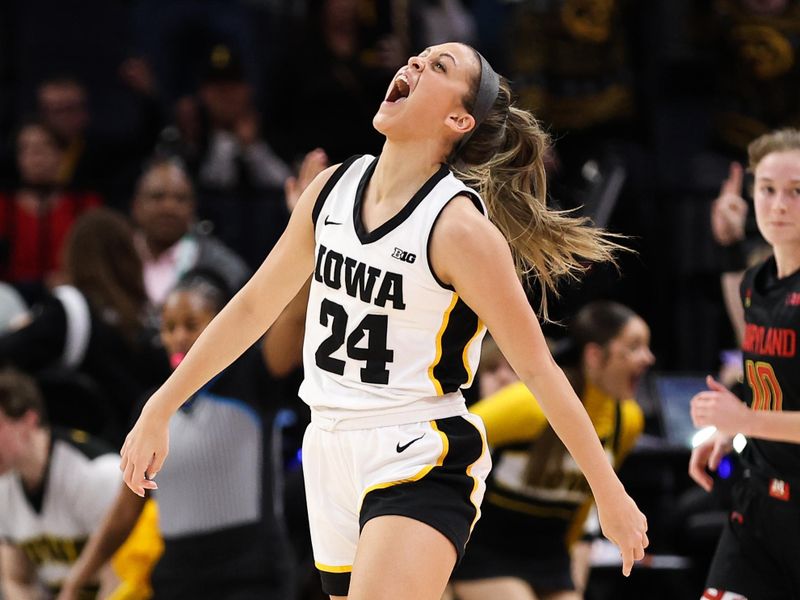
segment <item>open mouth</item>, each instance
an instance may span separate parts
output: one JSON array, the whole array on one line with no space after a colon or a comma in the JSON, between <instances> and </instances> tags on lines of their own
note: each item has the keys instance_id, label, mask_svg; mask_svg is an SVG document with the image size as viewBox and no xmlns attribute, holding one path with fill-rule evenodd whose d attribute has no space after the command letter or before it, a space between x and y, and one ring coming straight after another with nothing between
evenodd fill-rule
<instances>
[{"instance_id":1,"label":"open mouth","mask_svg":"<svg viewBox=\"0 0 800 600\"><path fill-rule=\"evenodd\" d=\"M395 103L403 101L410 95L411 90L410 85L405 75L401 74L396 77L385 100L390 103Z\"/></svg>"}]
</instances>

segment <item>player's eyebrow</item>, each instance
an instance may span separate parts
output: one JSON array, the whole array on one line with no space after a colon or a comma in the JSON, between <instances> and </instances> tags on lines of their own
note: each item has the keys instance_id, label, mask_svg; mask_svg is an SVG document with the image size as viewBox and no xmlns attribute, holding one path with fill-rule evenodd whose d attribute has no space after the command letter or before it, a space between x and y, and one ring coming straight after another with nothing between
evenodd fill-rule
<instances>
[{"instance_id":1,"label":"player's eyebrow","mask_svg":"<svg viewBox=\"0 0 800 600\"><path fill-rule=\"evenodd\" d=\"M456 60L451 54L446 52L442 52L440 55L440 57L447 57L451 59L455 66L458 64Z\"/></svg>"},{"instance_id":2,"label":"player's eyebrow","mask_svg":"<svg viewBox=\"0 0 800 600\"><path fill-rule=\"evenodd\" d=\"M439 54L439 57L446 57L451 59L455 66L459 65L453 55L445 51L441 51ZM429 47L423 50L420 54L420 56L426 56L431 53L432 49Z\"/></svg>"},{"instance_id":3,"label":"player's eyebrow","mask_svg":"<svg viewBox=\"0 0 800 600\"><path fill-rule=\"evenodd\" d=\"M761 176L757 179L762 182L773 182L773 178L769 176ZM788 180L792 183L800 183L800 178L796 177L792 177Z\"/></svg>"}]
</instances>

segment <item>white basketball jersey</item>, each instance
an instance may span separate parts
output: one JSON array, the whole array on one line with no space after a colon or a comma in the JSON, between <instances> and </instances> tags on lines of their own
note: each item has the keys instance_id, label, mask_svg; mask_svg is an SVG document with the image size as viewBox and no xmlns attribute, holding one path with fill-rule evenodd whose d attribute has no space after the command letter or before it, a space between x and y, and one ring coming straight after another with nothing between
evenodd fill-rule
<instances>
[{"instance_id":1,"label":"white basketball jersey","mask_svg":"<svg viewBox=\"0 0 800 600\"><path fill-rule=\"evenodd\" d=\"M318 413L336 418L343 415L379 415L413 407L421 401L427 406L448 404L464 406L459 389L470 386L479 360L481 340L487 329L452 289L437 280L429 263L429 242L432 229L444 206L457 195L469 195L485 215L486 210L478 195L451 174L445 165L433 175L395 216L373 231L367 233L360 217L366 186L377 164L377 158L368 155L350 158L333 174L321 192L313 211L316 261L308 305L304 345L305 378L299 396Z\"/></svg>"},{"instance_id":2,"label":"white basketball jersey","mask_svg":"<svg viewBox=\"0 0 800 600\"><path fill-rule=\"evenodd\" d=\"M35 505L26 493L19 474L13 471L0 476L0 539L20 547L35 568L40 581L51 588L58 588L66 577L72 564L76 561L88 537L96 530L120 489L119 455L111 452L94 455L95 447L86 444L86 434L74 431L68 432L54 431L50 460L39 506Z\"/></svg>"}]
</instances>

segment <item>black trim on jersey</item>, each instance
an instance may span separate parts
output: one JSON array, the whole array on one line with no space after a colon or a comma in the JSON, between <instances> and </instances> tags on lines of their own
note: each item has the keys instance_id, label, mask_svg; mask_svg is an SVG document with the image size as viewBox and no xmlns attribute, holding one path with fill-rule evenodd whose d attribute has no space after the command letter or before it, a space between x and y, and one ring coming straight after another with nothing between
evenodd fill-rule
<instances>
[{"instance_id":1,"label":"black trim on jersey","mask_svg":"<svg viewBox=\"0 0 800 600\"><path fill-rule=\"evenodd\" d=\"M315 228L320 214L320 213L328 196L339 180L354 162L364 155L354 155L349 158L338 167L326 182L319 194L315 202L312 212L312 221Z\"/></svg>"},{"instance_id":2,"label":"black trim on jersey","mask_svg":"<svg viewBox=\"0 0 800 600\"><path fill-rule=\"evenodd\" d=\"M449 168L443 164L437 172L432 175L397 214L371 232L367 232L362 220L362 207L365 191L378 162L378 158L375 158L365 171L358 185L356 192L353 211L353 219L356 232L361 244L367 244L377 241L396 228L409 217L414 210L441 180L450 173Z\"/></svg>"},{"instance_id":3,"label":"black trim on jersey","mask_svg":"<svg viewBox=\"0 0 800 600\"><path fill-rule=\"evenodd\" d=\"M452 286L443 282L437 275L434 270L431 260L431 241L433 232L438 221L445 207L455 198L459 196L467 196L481 213L482 215L487 216L482 203L476 195L467 190L464 190L459 192L444 204L439 212L434 219L429 232L426 247L427 261L430 273L436 282L442 287L453 292L455 290Z\"/></svg>"},{"instance_id":4,"label":"black trim on jersey","mask_svg":"<svg viewBox=\"0 0 800 600\"><path fill-rule=\"evenodd\" d=\"M440 384L444 394L456 391L470 379L463 358L463 353L466 346L476 333L478 326L478 317L459 297L449 316L448 323L441 337L441 345L442 353L439 361L433 368L432 375Z\"/></svg>"},{"instance_id":5,"label":"black trim on jersey","mask_svg":"<svg viewBox=\"0 0 800 600\"><path fill-rule=\"evenodd\" d=\"M94 460L102 455L116 453L111 446L106 443L101 439L94 437L83 431L76 429L53 428L53 437L64 442L80 451L85 456L90 460Z\"/></svg>"},{"instance_id":6,"label":"black trim on jersey","mask_svg":"<svg viewBox=\"0 0 800 600\"><path fill-rule=\"evenodd\" d=\"M51 432L46 462L42 477L41 483L36 490L29 490L20 477L21 487L26 500L37 515L41 515L43 507L43 503L50 472L55 441L61 437L51 430Z\"/></svg>"},{"instance_id":7,"label":"black trim on jersey","mask_svg":"<svg viewBox=\"0 0 800 600\"><path fill-rule=\"evenodd\" d=\"M93 437L80 430L52 427L51 432L47 461L40 487L36 490L30 491L23 484L22 488L26 499L37 514L41 514L45 494L50 472L55 443L60 441L73 447L79 451L91 461L105 454L115 453L113 449L101 440Z\"/></svg>"}]
</instances>

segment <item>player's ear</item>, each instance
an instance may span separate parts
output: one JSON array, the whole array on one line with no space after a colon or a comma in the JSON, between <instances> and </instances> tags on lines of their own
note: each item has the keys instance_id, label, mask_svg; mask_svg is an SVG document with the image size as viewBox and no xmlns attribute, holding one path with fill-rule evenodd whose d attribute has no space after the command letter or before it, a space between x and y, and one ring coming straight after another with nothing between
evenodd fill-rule
<instances>
[{"instance_id":1,"label":"player's ear","mask_svg":"<svg viewBox=\"0 0 800 600\"><path fill-rule=\"evenodd\" d=\"M475 118L465 110L455 112L451 113L447 116L445 124L456 133L460 135L465 135L475 127Z\"/></svg>"}]
</instances>

